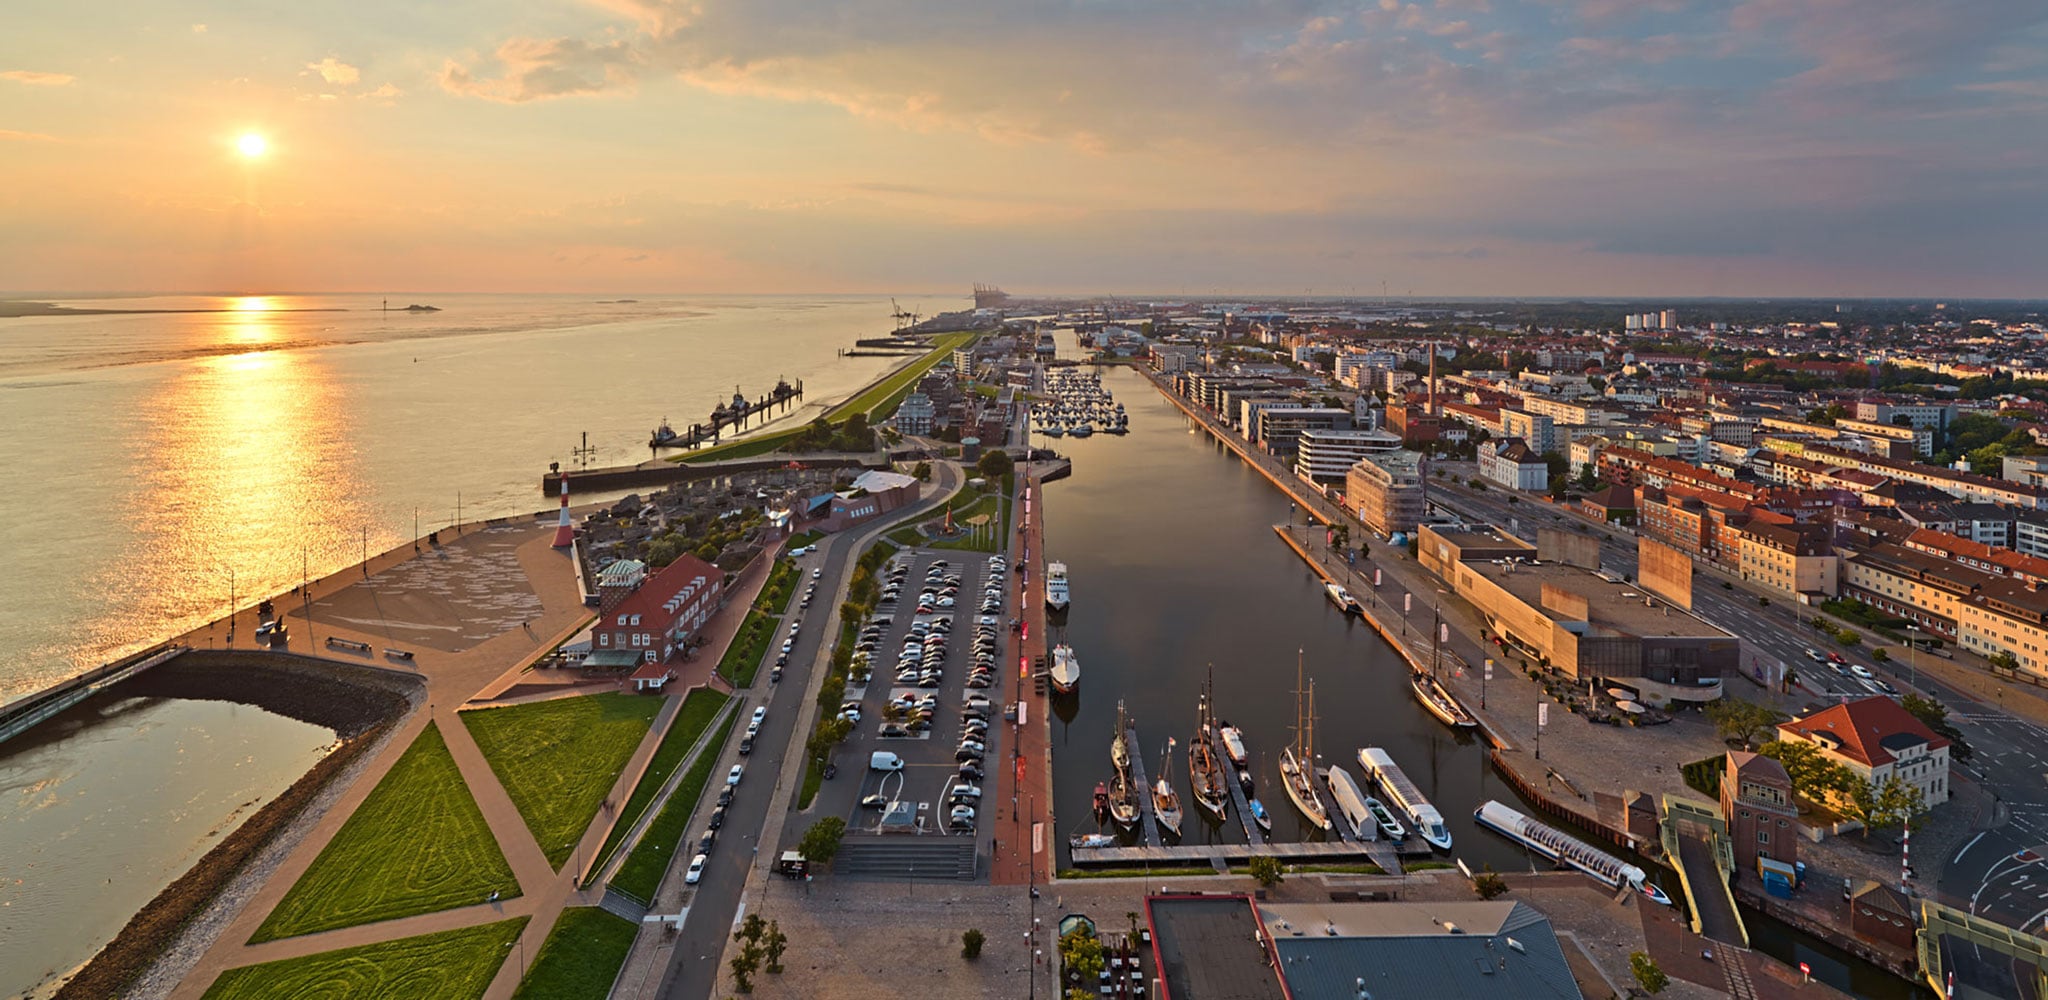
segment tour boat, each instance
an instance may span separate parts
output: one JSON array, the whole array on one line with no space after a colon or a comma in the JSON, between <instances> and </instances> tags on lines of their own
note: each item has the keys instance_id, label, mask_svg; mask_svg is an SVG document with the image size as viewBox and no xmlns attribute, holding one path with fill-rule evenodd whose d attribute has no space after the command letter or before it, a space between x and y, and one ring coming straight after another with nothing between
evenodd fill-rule
<instances>
[{"instance_id":1,"label":"tour boat","mask_svg":"<svg viewBox=\"0 0 2048 1000\"><path fill-rule=\"evenodd\" d=\"M1427 673L1416 671L1411 674L1411 689L1418 699L1430 713L1446 724L1455 727L1471 727L1476 725L1476 719L1454 699L1442 685Z\"/></svg>"},{"instance_id":2,"label":"tour boat","mask_svg":"<svg viewBox=\"0 0 2048 1000\"><path fill-rule=\"evenodd\" d=\"M1226 755L1233 765L1242 768L1247 764L1248 758L1246 747L1241 730L1227 722L1222 722L1218 730Z\"/></svg>"},{"instance_id":3,"label":"tour boat","mask_svg":"<svg viewBox=\"0 0 2048 1000\"><path fill-rule=\"evenodd\" d=\"M1307 689L1307 707L1304 713L1301 684L1302 664L1298 651L1296 743L1282 750L1279 767L1287 793L1297 808L1312 826L1327 832L1332 828L1332 821L1315 787L1313 771L1314 762L1313 743L1314 710L1312 682Z\"/></svg>"},{"instance_id":4,"label":"tour boat","mask_svg":"<svg viewBox=\"0 0 2048 1000\"><path fill-rule=\"evenodd\" d=\"M1438 849L1450 850L1452 838L1440 813L1383 748L1369 747L1357 750L1358 761L1366 776L1376 782L1394 806L1405 814L1421 837Z\"/></svg>"},{"instance_id":5,"label":"tour boat","mask_svg":"<svg viewBox=\"0 0 2048 1000\"><path fill-rule=\"evenodd\" d=\"M1162 773L1152 784L1153 807L1155 819L1166 832L1176 837L1180 836L1183 814L1180 799L1171 786L1169 778L1174 741L1169 738L1162 763Z\"/></svg>"},{"instance_id":6,"label":"tour boat","mask_svg":"<svg viewBox=\"0 0 2048 1000\"><path fill-rule=\"evenodd\" d=\"M1346 588L1339 584L1332 582L1325 585L1326 594L1331 602L1346 614L1361 614L1363 610L1358 601L1351 596Z\"/></svg>"},{"instance_id":7,"label":"tour boat","mask_svg":"<svg viewBox=\"0 0 2048 1000\"><path fill-rule=\"evenodd\" d=\"M1495 800L1489 800L1473 812L1477 822L1562 864L1576 869L1613 888L1628 887L1663 905L1672 905L1671 899L1656 885L1648 882L1642 869L1584 843Z\"/></svg>"},{"instance_id":8,"label":"tour boat","mask_svg":"<svg viewBox=\"0 0 2048 1000\"><path fill-rule=\"evenodd\" d=\"M1068 572L1066 564L1057 561L1048 563L1046 570L1045 599L1048 607L1053 610L1065 610L1069 604L1069 593Z\"/></svg>"},{"instance_id":9,"label":"tour boat","mask_svg":"<svg viewBox=\"0 0 2048 1000\"><path fill-rule=\"evenodd\" d=\"M1190 782L1193 794L1201 807L1220 819L1226 814L1228 794L1222 769L1215 757L1212 742L1216 728L1210 712L1209 683L1205 682L1198 703L1198 727L1195 737L1189 745Z\"/></svg>"},{"instance_id":10,"label":"tour boat","mask_svg":"<svg viewBox=\"0 0 2048 1000\"><path fill-rule=\"evenodd\" d=\"M1053 654L1054 663L1049 673L1050 680L1055 691L1063 694L1073 692L1078 686L1081 671L1078 659L1070 646L1063 643L1054 647Z\"/></svg>"},{"instance_id":11,"label":"tour boat","mask_svg":"<svg viewBox=\"0 0 2048 1000\"><path fill-rule=\"evenodd\" d=\"M1405 838L1406 830L1388 807L1377 798L1367 797L1364 802L1367 811L1378 825L1381 832L1390 840L1400 840Z\"/></svg>"},{"instance_id":12,"label":"tour boat","mask_svg":"<svg viewBox=\"0 0 2048 1000\"><path fill-rule=\"evenodd\" d=\"M1332 800L1351 834L1359 840L1374 840L1378 838L1374 817L1368 811L1367 802L1353 778L1342 767L1333 765L1327 771L1325 776Z\"/></svg>"}]
</instances>

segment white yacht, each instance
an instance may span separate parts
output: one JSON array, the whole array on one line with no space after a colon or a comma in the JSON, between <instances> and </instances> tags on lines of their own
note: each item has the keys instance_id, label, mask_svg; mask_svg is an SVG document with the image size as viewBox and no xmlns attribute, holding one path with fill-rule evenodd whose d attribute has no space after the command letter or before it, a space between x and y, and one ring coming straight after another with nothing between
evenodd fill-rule
<instances>
[{"instance_id":1,"label":"white yacht","mask_svg":"<svg viewBox=\"0 0 2048 1000\"><path fill-rule=\"evenodd\" d=\"M1062 562L1048 562L1046 573L1045 596L1047 606L1054 610L1066 610L1069 604L1069 591L1067 566Z\"/></svg>"},{"instance_id":2,"label":"white yacht","mask_svg":"<svg viewBox=\"0 0 2048 1000\"><path fill-rule=\"evenodd\" d=\"M1053 651L1053 665L1049 673L1050 681L1057 692L1064 694L1073 692L1078 686L1081 671L1078 659L1071 646L1064 644L1056 645Z\"/></svg>"}]
</instances>

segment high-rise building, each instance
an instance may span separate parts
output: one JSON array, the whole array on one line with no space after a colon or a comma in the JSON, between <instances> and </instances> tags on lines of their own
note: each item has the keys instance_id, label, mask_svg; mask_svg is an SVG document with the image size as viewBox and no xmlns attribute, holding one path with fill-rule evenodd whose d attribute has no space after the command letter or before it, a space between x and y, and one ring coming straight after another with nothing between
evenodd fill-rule
<instances>
[{"instance_id":1,"label":"high-rise building","mask_svg":"<svg viewBox=\"0 0 2048 1000\"><path fill-rule=\"evenodd\" d=\"M1384 538L1398 532L1413 531L1425 515L1427 500L1426 460L1418 452L1399 450L1366 455L1353 464L1346 476L1346 504L1370 530Z\"/></svg>"}]
</instances>

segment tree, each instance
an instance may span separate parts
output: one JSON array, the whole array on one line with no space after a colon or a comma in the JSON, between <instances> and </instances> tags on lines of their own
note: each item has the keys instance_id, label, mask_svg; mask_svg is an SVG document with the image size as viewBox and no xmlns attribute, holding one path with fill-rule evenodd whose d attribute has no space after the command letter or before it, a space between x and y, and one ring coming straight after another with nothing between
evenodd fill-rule
<instances>
[{"instance_id":1,"label":"tree","mask_svg":"<svg viewBox=\"0 0 2048 1000\"><path fill-rule=\"evenodd\" d=\"M1958 727L1948 721L1948 710L1934 699L1908 693L1901 699L1901 706L1935 733L1948 739L1951 743L1951 757L1958 761L1967 762L1972 758L1973 751Z\"/></svg>"},{"instance_id":2,"label":"tree","mask_svg":"<svg viewBox=\"0 0 2048 1000\"><path fill-rule=\"evenodd\" d=\"M779 930L779 921L769 921L764 947L767 964L764 969L771 974L781 974L784 970L780 960L786 949L788 937Z\"/></svg>"},{"instance_id":3,"label":"tree","mask_svg":"<svg viewBox=\"0 0 2048 1000\"><path fill-rule=\"evenodd\" d=\"M1060 956L1064 967L1078 974L1081 981L1087 983L1097 981L1105 966L1104 951L1100 942L1087 927L1077 927L1060 938Z\"/></svg>"},{"instance_id":4,"label":"tree","mask_svg":"<svg viewBox=\"0 0 2048 1000\"><path fill-rule=\"evenodd\" d=\"M1814 745L1800 741L1770 741L1759 747L1755 752L1778 761L1785 769L1796 794L1815 802L1826 802L1832 794L1848 792L1861 782L1844 766L1826 759Z\"/></svg>"},{"instance_id":5,"label":"tree","mask_svg":"<svg viewBox=\"0 0 2048 1000\"><path fill-rule=\"evenodd\" d=\"M1754 744L1754 737L1758 730L1768 729L1779 721L1780 714L1767 706L1730 697L1725 697L1707 704L1705 711L1708 718L1715 726L1718 734L1725 740L1739 740L1746 749Z\"/></svg>"},{"instance_id":6,"label":"tree","mask_svg":"<svg viewBox=\"0 0 2048 1000\"><path fill-rule=\"evenodd\" d=\"M1926 811L1923 793L1919 787L1908 783L1895 775L1886 779L1882 784L1862 783L1867 792L1853 797L1864 821L1866 838L1871 827L1887 827L1897 825L1915 825L1918 817Z\"/></svg>"},{"instance_id":7,"label":"tree","mask_svg":"<svg viewBox=\"0 0 2048 1000\"><path fill-rule=\"evenodd\" d=\"M931 480L933 473L933 467L929 461L921 461L914 467L912 475L918 480L927 482Z\"/></svg>"},{"instance_id":8,"label":"tree","mask_svg":"<svg viewBox=\"0 0 2048 1000\"><path fill-rule=\"evenodd\" d=\"M1489 863L1473 879L1473 887L1482 900L1491 900L1507 892L1509 888L1502 876L1493 870Z\"/></svg>"},{"instance_id":9,"label":"tree","mask_svg":"<svg viewBox=\"0 0 2048 1000\"><path fill-rule=\"evenodd\" d=\"M799 849L806 859L819 864L827 864L832 860L840 846L846 831L845 819L834 816L829 816L819 820L808 828L800 841Z\"/></svg>"},{"instance_id":10,"label":"tree","mask_svg":"<svg viewBox=\"0 0 2048 1000\"><path fill-rule=\"evenodd\" d=\"M1638 951L1630 953L1629 960L1631 969L1639 985L1647 992L1653 995L1660 993L1669 985L1669 978L1647 952Z\"/></svg>"},{"instance_id":11,"label":"tree","mask_svg":"<svg viewBox=\"0 0 2048 1000\"><path fill-rule=\"evenodd\" d=\"M762 957L762 949L758 943L748 941L742 945L741 952L730 959L729 964L738 992L749 995L752 991L752 977L760 968Z\"/></svg>"},{"instance_id":12,"label":"tree","mask_svg":"<svg viewBox=\"0 0 2048 1000\"><path fill-rule=\"evenodd\" d=\"M1283 867L1276 857L1259 855L1251 858L1248 867L1249 873L1263 888L1270 888L1280 883L1284 877Z\"/></svg>"},{"instance_id":13,"label":"tree","mask_svg":"<svg viewBox=\"0 0 2048 1000\"><path fill-rule=\"evenodd\" d=\"M979 929L971 928L962 933L962 957L971 960L978 958L985 942L985 936Z\"/></svg>"},{"instance_id":14,"label":"tree","mask_svg":"<svg viewBox=\"0 0 2048 1000\"><path fill-rule=\"evenodd\" d=\"M1890 658L1889 653L1884 648L1877 648L1872 650L1871 655L1874 661L1880 663L1886 663Z\"/></svg>"},{"instance_id":15,"label":"tree","mask_svg":"<svg viewBox=\"0 0 2048 1000\"><path fill-rule=\"evenodd\" d=\"M1845 647L1852 647L1861 643L1861 635L1853 629L1845 627L1835 631L1834 636L1837 642Z\"/></svg>"},{"instance_id":16,"label":"tree","mask_svg":"<svg viewBox=\"0 0 2048 1000\"><path fill-rule=\"evenodd\" d=\"M2018 662L2011 652L2000 651L1987 656L1987 664L1994 670L2000 670L2008 672L2016 672L2018 668Z\"/></svg>"},{"instance_id":17,"label":"tree","mask_svg":"<svg viewBox=\"0 0 2048 1000\"><path fill-rule=\"evenodd\" d=\"M1014 461L1007 451L1000 449L991 449L983 453L975 468L984 476L991 479L998 479L1014 471Z\"/></svg>"}]
</instances>

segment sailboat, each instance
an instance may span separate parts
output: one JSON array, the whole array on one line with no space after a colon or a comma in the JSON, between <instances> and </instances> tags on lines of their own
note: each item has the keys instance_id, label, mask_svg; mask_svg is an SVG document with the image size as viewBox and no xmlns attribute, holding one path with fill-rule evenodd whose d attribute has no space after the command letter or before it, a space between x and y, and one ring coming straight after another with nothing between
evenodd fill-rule
<instances>
[{"instance_id":1,"label":"sailboat","mask_svg":"<svg viewBox=\"0 0 2048 1000\"><path fill-rule=\"evenodd\" d=\"M1116 728L1111 745L1111 759L1114 767L1120 772L1128 770L1130 763L1130 752L1127 742L1128 722L1123 701L1119 699Z\"/></svg>"},{"instance_id":2,"label":"sailboat","mask_svg":"<svg viewBox=\"0 0 2048 1000\"><path fill-rule=\"evenodd\" d=\"M1180 835L1183 813L1180 799L1171 787L1169 778L1174 741L1169 738L1162 764L1162 773L1152 786L1153 806L1156 820L1166 832L1176 837Z\"/></svg>"},{"instance_id":3,"label":"sailboat","mask_svg":"<svg viewBox=\"0 0 2048 1000\"><path fill-rule=\"evenodd\" d=\"M1128 831L1136 827L1139 819L1139 810L1138 801L1126 772L1118 769L1111 781L1109 808L1111 818L1117 826Z\"/></svg>"},{"instance_id":4,"label":"sailboat","mask_svg":"<svg viewBox=\"0 0 2048 1000\"><path fill-rule=\"evenodd\" d=\"M1197 802L1200 806L1220 819L1226 815L1228 793L1224 783L1225 778L1213 749L1216 727L1211 711L1210 684L1205 681L1198 705L1198 730L1188 749L1191 787Z\"/></svg>"},{"instance_id":5,"label":"sailboat","mask_svg":"<svg viewBox=\"0 0 2048 1000\"><path fill-rule=\"evenodd\" d=\"M1314 711L1312 681L1307 688L1307 707L1304 715L1302 696L1302 654L1298 650L1296 744L1283 749L1279 765L1286 791L1297 808L1312 826L1327 832L1332 828L1332 820L1315 787L1313 739Z\"/></svg>"}]
</instances>

